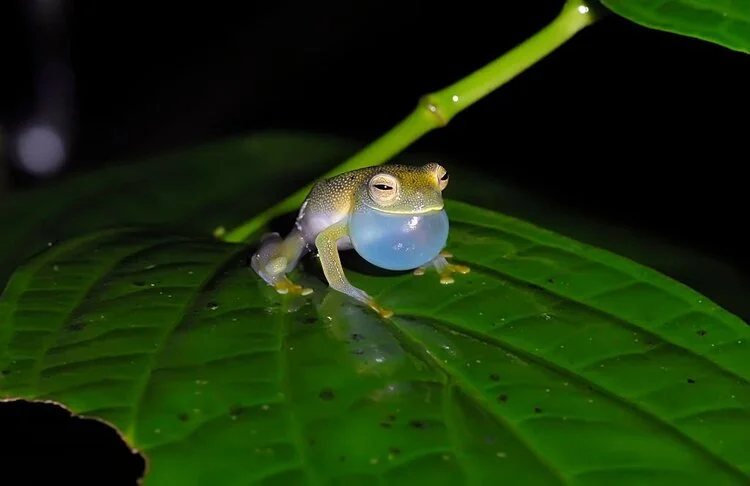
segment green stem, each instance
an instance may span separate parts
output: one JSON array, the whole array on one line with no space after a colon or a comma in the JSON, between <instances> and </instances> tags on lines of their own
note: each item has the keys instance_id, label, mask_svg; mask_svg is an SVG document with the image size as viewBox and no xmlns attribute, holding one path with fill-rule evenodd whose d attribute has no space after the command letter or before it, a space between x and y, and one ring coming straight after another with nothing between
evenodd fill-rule
<instances>
[{"instance_id":1,"label":"green stem","mask_svg":"<svg viewBox=\"0 0 750 486\"><path fill-rule=\"evenodd\" d=\"M530 67L566 42L578 32L595 21L595 17L584 0L567 0L561 11L552 22L524 42L497 59L448 87L423 97L413 112L381 137L343 163L322 176L328 177L356 169L383 163L431 130L445 126L454 116ZM311 183L227 234L221 227L214 234L229 242L242 242L263 227L274 217L294 209L300 205L312 187Z\"/></svg>"}]
</instances>

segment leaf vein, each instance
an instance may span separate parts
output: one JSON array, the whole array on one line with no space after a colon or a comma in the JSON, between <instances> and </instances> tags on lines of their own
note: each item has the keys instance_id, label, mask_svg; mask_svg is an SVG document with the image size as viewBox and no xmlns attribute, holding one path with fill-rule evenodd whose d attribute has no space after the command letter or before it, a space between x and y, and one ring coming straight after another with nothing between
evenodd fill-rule
<instances>
[{"instance_id":1,"label":"leaf vein","mask_svg":"<svg viewBox=\"0 0 750 486\"><path fill-rule=\"evenodd\" d=\"M197 299L205 288L214 280L218 277L221 271L240 253L246 251L245 247L241 245L232 245L231 250L213 266L211 270L203 280L195 289L190 298L183 307L180 316L164 334L152 354L147 367L142 378L136 383L133 394L134 398L128 433L123 435L131 441L131 446L135 446L136 441L135 434L136 424L144 396L150 382L150 378L158 358L163 351L174 330L184 323L188 316Z\"/></svg>"},{"instance_id":2,"label":"leaf vein","mask_svg":"<svg viewBox=\"0 0 750 486\"><path fill-rule=\"evenodd\" d=\"M662 419L653 413L643 408L634 402L585 377L580 375L573 371L525 349L519 348L499 338L474 332L463 326L433 316L412 314L412 316L422 318L425 323L438 330L442 327L449 329L474 339L479 339L500 348L504 351L519 355L525 359L547 370L557 374L567 376L571 381L575 381L584 386L590 387L602 395L631 409L645 419L659 426L676 438L711 460L726 471L746 481L748 475L734 464L728 462L721 457L716 455L701 443L684 433L674 425Z\"/></svg>"}]
</instances>

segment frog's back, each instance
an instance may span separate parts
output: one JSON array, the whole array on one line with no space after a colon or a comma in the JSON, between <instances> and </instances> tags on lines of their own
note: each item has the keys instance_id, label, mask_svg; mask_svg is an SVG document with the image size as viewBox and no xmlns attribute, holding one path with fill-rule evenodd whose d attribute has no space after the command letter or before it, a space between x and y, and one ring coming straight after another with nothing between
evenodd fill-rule
<instances>
[{"instance_id":1,"label":"frog's back","mask_svg":"<svg viewBox=\"0 0 750 486\"><path fill-rule=\"evenodd\" d=\"M323 179L316 182L300 208L295 225L302 234L308 244L314 244L315 239L320 232L333 225L347 219L354 203L354 194L359 185L366 181L379 170L379 165L356 170L337 175L327 179ZM344 240L339 243L340 250L350 248L348 241Z\"/></svg>"}]
</instances>

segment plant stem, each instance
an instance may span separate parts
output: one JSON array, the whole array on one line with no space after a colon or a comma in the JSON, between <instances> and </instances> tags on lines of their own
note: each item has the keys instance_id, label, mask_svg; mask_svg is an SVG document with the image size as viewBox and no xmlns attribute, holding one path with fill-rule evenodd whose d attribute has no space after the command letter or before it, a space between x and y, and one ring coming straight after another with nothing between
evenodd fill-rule
<instances>
[{"instance_id":1,"label":"plant stem","mask_svg":"<svg viewBox=\"0 0 750 486\"><path fill-rule=\"evenodd\" d=\"M566 42L578 32L596 20L585 0L567 0L559 14L548 25L524 42L490 63L451 85L423 97L414 111L390 130L358 153L322 176L328 177L356 169L383 163L431 130L445 126L454 116L530 67ZM241 242L263 227L274 217L294 209L300 205L312 187L311 183L227 234L221 227L214 234L228 242Z\"/></svg>"}]
</instances>

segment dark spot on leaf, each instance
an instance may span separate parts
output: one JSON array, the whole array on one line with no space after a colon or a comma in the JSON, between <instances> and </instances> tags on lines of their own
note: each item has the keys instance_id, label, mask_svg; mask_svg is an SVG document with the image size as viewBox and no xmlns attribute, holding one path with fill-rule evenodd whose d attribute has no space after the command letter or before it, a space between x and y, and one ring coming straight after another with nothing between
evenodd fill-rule
<instances>
[{"instance_id":1,"label":"dark spot on leaf","mask_svg":"<svg viewBox=\"0 0 750 486\"><path fill-rule=\"evenodd\" d=\"M422 429L426 428L426 426L425 422L418 420L414 420L410 421L410 426L411 426L418 429Z\"/></svg>"},{"instance_id":2,"label":"dark spot on leaf","mask_svg":"<svg viewBox=\"0 0 750 486\"><path fill-rule=\"evenodd\" d=\"M495 381L499 381L500 378L499 375L495 374L490 374L489 376L490 380Z\"/></svg>"},{"instance_id":3,"label":"dark spot on leaf","mask_svg":"<svg viewBox=\"0 0 750 486\"><path fill-rule=\"evenodd\" d=\"M10 375L10 370L6 369L2 369L4 370L0 370L0 377L3 377L8 375L9 373Z\"/></svg>"},{"instance_id":4,"label":"dark spot on leaf","mask_svg":"<svg viewBox=\"0 0 750 486\"><path fill-rule=\"evenodd\" d=\"M549 283L553 283L552 284L554 283L554 279L550 278L546 281Z\"/></svg>"},{"instance_id":5,"label":"dark spot on leaf","mask_svg":"<svg viewBox=\"0 0 750 486\"><path fill-rule=\"evenodd\" d=\"M137 287L144 287L146 284L146 282L142 281L137 281L133 282L133 285Z\"/></svg>"},{"instance_id":6,"label":"dark spot on leaf","mask_svg":"<svg viewBox=\"0 0 750 486\"><path fill-rule=\"evenodd\" d=\"M535 413L541 413L542 411L542 409L538 407L535 407L534 409Z\"/></svg>"},{"instance_id":7,"label":"dark spot on leaf","mask_svg":"<svg viewBox=\"0 0 750 486\"><path fill-rule=\"evenodd\" d=\"M235 405L230 408L229 412L232 417L236 417L243 414L246 408L240 405Z\"/></svg>"},{"instance_id":8,"label":"dark spot on leaf","mask_svg":"<svg viewBox=\"0 0 750 486\"><path fill-rule=\"evenodd\" d=\"M70 331L77 332L82 330L86 327L84 323L80 322L75 322L68 325L67 328Z\"/></svg>"},{"instance_id":9,"label":"dark spot on leaf","mask_svg":"<svg viewBox=\"0 0 750 486\"><path fill-rule=\"evenodd\" d=\"M339 459L340 462L342 462L346 461L346 456L340 456Z\"/></svg>"},{"instance_id":10,"label":"dark spot on leaf","mask_svg":"<svg viewBox=\"0 0 750 486\"><path fill-rule=\"evenodd\" d=\"M309 438L311 439L308 439L308 442L310 446L313 446L316 442L317 441L313 438Z\"/></svg>"},{"instance_id":11,"label":"dark spot on leaf","mask_svg":"<svg viewBox=\"0 0 750 486\"><path fill-rule=\"evenodd\" d=\"M391 454L395 455L399 455L401 452L401 450L399 448L395 447L391 447L389 450Z\"/></svg>"},{"instance_id":12,"label":"dark spot on leaf","mask_svg":"<svg viewBox=\"0 0 750 486\"><path fill-rule=\"evenodd\" d=\"M362 335L357 333L353 333L351 336L352 339L356 342L357 342L362 340L366 338Z\"/></svg>"},{"instance_id":13,"label":"dark spot on leaf","mask_svg":"<svg viewBox=\"0 0 750 486\"><path fill-rule=\"evenodd\" d=\"M219 307L217 303L213 302L208 302L210 303L207 303L206 307L211 310L215 310Z\"/></svg>"},{"instance_id":14,"label":"dark spot on leaf","mask_svg":"<svg viewBox=\"0 0 750 486\"><path fill-rule=\"evenodd\" d=\"M697 334L702 337L703 335L704 337L707 333L707 331L703 329L697 331Z\"/></svg>"},{"instance_id":15,"label":"dark spot on leaf","mask_svg":"<svg viewBox=\"0 0 750 486\"><path fill-rule=\"evenodd\" d=\"M691 378L688 378L687 381L688 383L693 384L695 383L695 380Z\"/></svg>"},{"instance_id":16,"label":"dark spot on leaf","mask_svg":"<svg viewBox=\"0 0 750 486\"><path fill-rule=\"evenodd\" d=\"M316 317L312 316L308 316L303 319L303 322L306 324L314 324L318 321Z\"/></svg>"},{"instance_id":17,"label":"dark spot on leaf","mask_svg":"<svg viewBox=\"0 0 750 486\"><path fill-rule=\"evenodd\" d=\"M178 420L179 420L182 422L187 422L189 419L189 415L186 413L184 412L177 415Z\"/></svg>"},{"instance_id":18,"label":"dark spot on leaf","mask_svg":"<svg viewBox=\"0 0 750 486\"><path fill-rule=\"evenodd\" d=\"M358 355L362 355L364 354L364 350L360 348L356 348L358 349L353 350L353 354Z\"/></svg>"},{"instance_id":19,"label":"dark spot on leaf","mask_svg":"<svg viewBox=\"0 0 750 486\"><path fill-rule=\"evenodd\" d=\"M396 415L389 415L388 418L391 422L396 421L397 418Z\"/></svg>"},{"instance_id":20,"label":"dark spot on leaf","mask_svg":"<svg viewBox=\"0 0 750 486\"><path fill-rule=\"evenodd\" d=\"M319 395L322 400L324 400L328 401L333 399L334 398L334 394L331 388L326 388L321 391Z\"/></svg>"},{"instance_id":21,"label":"dark spot on leaf","mask_svg":"<svg viewBox=\"0 0 750 486\"><path fill-rule=\"evenodd\" d=\"M391 428L392 426L392 424L388 422L381 422L380 425L380 427L385 428Z\"/></svg>"},{"instance_id":22,"label":"dark spot on leaf","mask_svg":"<svg viewBox=\"0 0 750 486\"><path fill-rule=\"evenodd\" d=\"M505 394L500 394L497 399L498 401L503 403L507 402L508 398L509 397Z\"/></svg>"}]
</instances>

